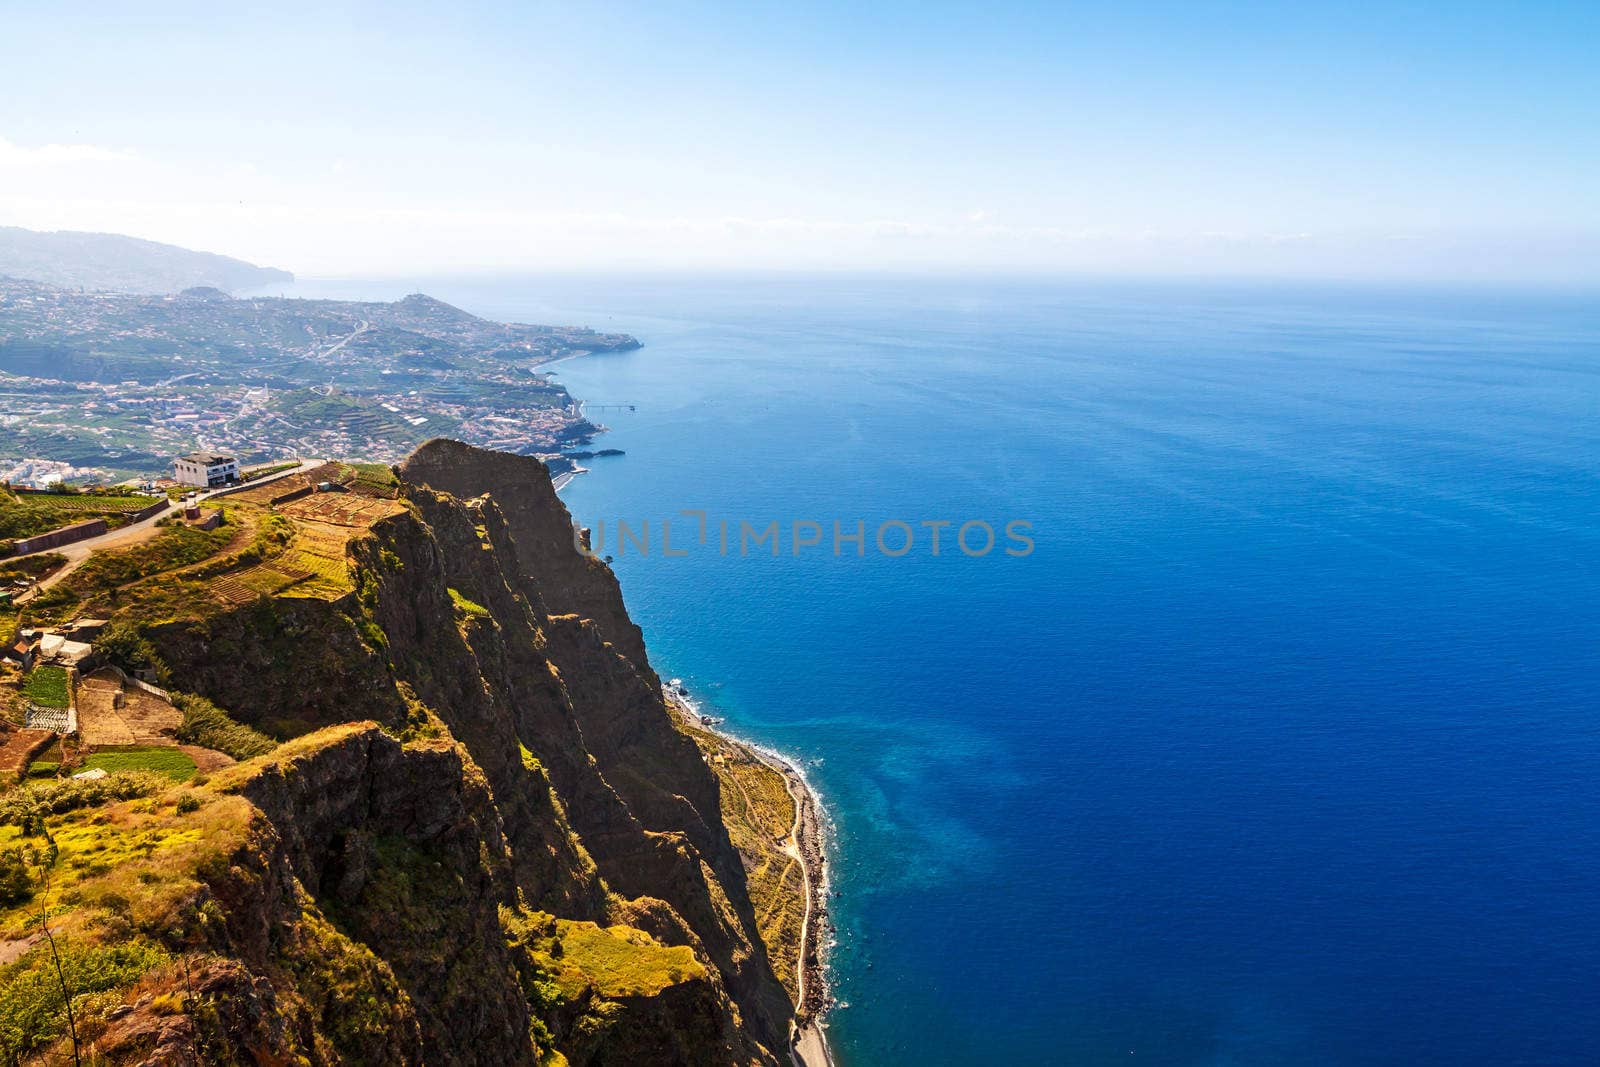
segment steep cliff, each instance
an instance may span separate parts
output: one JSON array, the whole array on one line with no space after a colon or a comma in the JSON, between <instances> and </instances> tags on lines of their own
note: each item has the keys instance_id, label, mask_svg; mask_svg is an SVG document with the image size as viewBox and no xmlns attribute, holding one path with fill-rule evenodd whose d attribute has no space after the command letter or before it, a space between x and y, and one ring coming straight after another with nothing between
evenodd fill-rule
<instances>
[{"instance_id":1,"label":"steep cliff","mask_svg":"<svg viewBox=\"0 0 1600 1067\"><path fill-rule=\"evenodd\" d=\"M160 877L171 898L207 920L169 928L154 920L137 928L157 959L121 1008L100 1018L97 1052L115 1062L159 1054L199 1062L538 1063L609 1064L776 1063L784 1054L794 1009L759 933L741 855L730 840L717 776L671 715L610 568L574 550L569 517L540 462L436 440L400 467L399 503L351 531L346 549L354 593L330 598L281 594L204 610L175 610L166 594L160 619L121 604L173 685L204 695L242 722L292 741L173 796L124 801L130 818L159 818L174 834L199 817L218 827L203 850L176 856ZM93 912L63 921L96 930ZM36 947L15 968L40 965Z\"/></svg>"}]
</instances>

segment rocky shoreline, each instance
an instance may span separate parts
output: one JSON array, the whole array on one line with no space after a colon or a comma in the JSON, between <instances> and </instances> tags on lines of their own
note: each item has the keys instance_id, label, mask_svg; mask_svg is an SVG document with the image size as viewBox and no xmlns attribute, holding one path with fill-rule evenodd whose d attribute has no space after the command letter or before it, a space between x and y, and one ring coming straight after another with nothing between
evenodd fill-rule
<instances>
[{"instance_id":1,"label":"rocky shoreline","mask_svg":"<svg viewBox=\"0 0 1600 1067\"><path fill-rule=\"evenodd\" d=\"M815 794L801 772L785 759L754 748L750 749L784 774L797 808L796 828L791 842L798 854L806 873L806 916L803 928L799 982L801 994L796 1014L796 1031L791 1053L799 1067L831 1067L832 1060L823 1031L825 1014L835 1003L826 980L825 950L831 925L827 910L828 888L824 822Z\"/></svg>"},{"instance_id":2,"label":"rocky shoreline","mask_svg":"<svg viewBox=\"0 0 1600 1067\"><path fill-rule=\"evenodd\" d=\"M828 887L825 815L816 795L799 766L782 754L727 733L719 720L703 715L696 705L671 685L662 687L666 698L687 720L782 774L797 813L787 848L800 862L805 875L806 909L803 923L798 986L800 993L789 1053L796 1067L834 1067L825 1036L825 1015L835 1002L827 982L826 949L832 925L827 912Z\"/></svg>"}]
</instances>

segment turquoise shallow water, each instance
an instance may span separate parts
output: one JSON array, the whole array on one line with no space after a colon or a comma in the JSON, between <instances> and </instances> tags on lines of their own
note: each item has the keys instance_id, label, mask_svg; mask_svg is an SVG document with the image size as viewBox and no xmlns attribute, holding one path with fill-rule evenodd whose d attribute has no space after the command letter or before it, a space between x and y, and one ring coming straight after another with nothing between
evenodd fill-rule
<instances>
[{"instance_id":1,"label":"turquoise shallow water","mask_svg":"<svg viewBox=\"0 0 1600 1067\"><path fill-rule=\"evenodd\" d=\"M585 523L652 522L657 551L614 561L653 658L741 733L804 759L837 825L834 1041L845 1064L1550 1064L1600 1061L1594 982L1600 971L1600 790L1595 787L1600 604L1600 316L1593 301L1549 294L1340 289L926 282L529 280L428 283L428 291L485 315L629 330L645 349L559 365L576 396L636 406L599 414L626 457L599 460L563 494ZM661 558L658 525L688 508L727 520L867 524L868 554L723 555L673 522L683 558ZM877 553L869 533L886 520L1028 520L1037 548L1027 557ZM341 288L395 296L417 284Z\"/></svg>"}]
</instances>

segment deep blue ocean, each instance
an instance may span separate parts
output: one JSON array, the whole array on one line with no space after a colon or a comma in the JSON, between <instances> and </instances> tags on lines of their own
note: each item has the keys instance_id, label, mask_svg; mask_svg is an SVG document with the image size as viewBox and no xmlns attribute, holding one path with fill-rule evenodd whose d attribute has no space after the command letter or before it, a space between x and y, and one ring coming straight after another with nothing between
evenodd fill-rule
<instances>
[{"instance_id":1,"label":"deep blue ocean","mask_svg":"<svg viewBox=\"0 0 1600 1067\"><path fill-rule=\"evenodd\" d=\"M564 362L554 369L577 397L628 407L594 412L625 457L598 460L562 495L585 523L658 523L672 518L675 558L606 547L662 676L676 675L734 731L802 759L836 826L832 1042L844 1067L908 1064L1595 1064L1600 1047L1600 301L1575 295L1349 287L850 280L542 279L427 282L427 291L489 317L576 323L637 334L642 350ZM1032 555L967 557L948 541L932 556L922 521L1031 522ZM783 526L783 555L738 555L738 521ZM887 519L909 523L919 540L904 557L882 556L872 534ZM866 556L832 554L833 521L867 528ZM396 296L423 283L300 286L302 292ZM824 543L791 555L790 523L819 523ZM702 547L684 508L706 511L713 531ZM731 554L716 550L717 521L735 524Z\"/></svg>"}]
</instances>

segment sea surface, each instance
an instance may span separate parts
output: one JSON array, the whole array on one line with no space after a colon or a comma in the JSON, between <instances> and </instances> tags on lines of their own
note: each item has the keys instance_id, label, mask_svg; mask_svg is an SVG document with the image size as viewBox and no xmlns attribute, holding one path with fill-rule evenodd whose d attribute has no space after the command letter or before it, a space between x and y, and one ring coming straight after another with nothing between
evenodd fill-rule
<instances>
[{"instance_id":1,"label":"sea surface","mask_svg":"<svg viewBox=\"0 0 1600 1067\"><path fill-rule=\"evenodd\" d=\"M1339 287L930 280L532 278L300 285L299 292L393 297L417 287L487 316L634 332L644 349L560 363L558 375L612 430L596 443L628 454L595 461L563 494L585 524L651 523L651 554L605 545L662 676L677 675L729 729L801 759L835 823L832 1043L843 1066L964 1064L1596 1064L1600 1055L1600 305L1592 294ZM738 521L782 530L781 555L738 551ZM949 540L969 520L996 528L996 549L969 557ZM882 555L873 534L888 519L908 523L917 539L905 556ZM1031 555L1005 555L1009 521L1030 523ZM822 544L792 553L793 522L817 522ZM831 545L834 520L846 535L865 524L865 555ZM950 520L936 557L921 522ZM733 524L730 552L718 550L719 521ZM660 554L663 519L681 556Z\"/></svg>"}]
</instances>

